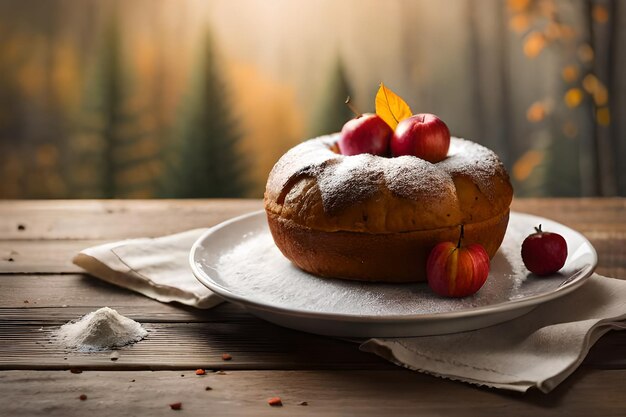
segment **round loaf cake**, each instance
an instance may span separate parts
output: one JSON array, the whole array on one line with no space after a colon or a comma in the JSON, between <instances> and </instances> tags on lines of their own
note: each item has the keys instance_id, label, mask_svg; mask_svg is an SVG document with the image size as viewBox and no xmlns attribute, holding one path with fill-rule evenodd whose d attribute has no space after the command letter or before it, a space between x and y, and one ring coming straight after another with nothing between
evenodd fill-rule
<instances>
[{"instance_id":1,"label":"round loaf cake","mask_svg":"<svg viewBox=\"0 0 626 417\"><path fill-rule=\"evenodd\" d=\"M366 154L345 156L338 153L337 142L339 133L303 142L285 153L276 164L269 175L264 200L269 226L276 245L287 258L300 268L318 276L380 282L409 282L424 281L426 260L432 247L443 241L458 241L463 224L465 244L481 243L492 258L502 242L507 226L513 191L505 168L495 153L482 146L467 140L452 138L447 158L434 164L413 156L388 158Z\"/></svg>"}]
</instances>

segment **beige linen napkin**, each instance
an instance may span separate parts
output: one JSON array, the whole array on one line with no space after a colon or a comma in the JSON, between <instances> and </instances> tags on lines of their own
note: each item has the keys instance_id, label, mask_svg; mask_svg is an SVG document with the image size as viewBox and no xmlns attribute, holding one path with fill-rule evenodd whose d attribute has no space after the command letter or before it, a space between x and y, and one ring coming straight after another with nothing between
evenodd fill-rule
<instances>
[{"instance_id":1,"label":"beige linen napkin","mask_svg":"<svg viewBox=\"0 0 626 417\"><path fill-rule=\"evenodd\" d=\"M541 305L529 313L511 321L479 330L447 335L406 338L374 338L361 344L360 350L375 353L401 366L434 375L481 385L524 392L533 386L546 393L552 390L578 367L596 341L611 329L626 329L626 281L609 278L594 274L588 282L571 294Z\"/></svg>"},{"instance_id":2,"label":"beige linen napkin","mask_svg":"<svg viewBox=\"0 0 626 417\"><path fill-rule=\"evenodd\" d=\"M626 328L626 310L626 281L608 278L595 274L584 286L568 295L540 306L526 315L508 322L483 329L448 335L405 338L378 338L367 340L360 345L361 350L375 353L401 366L437 376L487 386L524 392L533 386L546 393L558 385L578 367L594 343L609 330ZM188 254L194 242L207 229L197 229L192 231L156 238L133 239L85 249L74 258L74 263L103 280L138 292L163 302L175 301L200 308L209 308L223 301L195 279L188 264Z\"/></svg>"},{"instance_id":3,"label":"beige linen napkin","mask_svg":"<svg viewBox=\"0 0 626 417\"><path fill-rule=\"evenodd\" d=\"M91 274L107 282L130 289L162 302L177 302L199 308L210 308L224 301L195 279L188 262L189 253L193 243L208 229L195 229L186 232L155 238L146 238L132 239L106 244L85 249L74 257L73 262Z\"/></svg>"}]
</instances>

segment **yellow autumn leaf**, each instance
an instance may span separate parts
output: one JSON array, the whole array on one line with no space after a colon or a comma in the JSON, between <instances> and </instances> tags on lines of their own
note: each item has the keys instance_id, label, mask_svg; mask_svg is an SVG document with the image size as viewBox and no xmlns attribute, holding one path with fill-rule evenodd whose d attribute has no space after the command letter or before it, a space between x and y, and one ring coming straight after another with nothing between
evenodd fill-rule
<instances>
[{"instance_id":1,"label":"yellow autumn leaf","mask_svg":"<svg viewBox=\"0 0 626 417\"><path fill-rule=\"evenodd\" d=\"M609 96L608 91L606 87L594 74L589 74L584 77L582 84L584 89L590 94L591 94L595 103L597 107L605 106L608 102Z\"/></svg>"},{"instance_id":2,"label":"yellow autumn leaf","mask_svg":"<svg viewBox=\"0 0 626 417\"><path fill-rule=\"evenodd\" d=\"M509 23L509 28L514 31L518 33L523 33L530 25L530 21L529 17L525 14L517 14L510 18Z\"/></svg>"},{"instance_id":3,"label":"yellow autumn leaf","mask_svg":"<svg viewBox=\"0 0 626 417\"><path fill-rule=\"evenodd\" d=\"M543 102L534 102L528 109L526 115L528 121L535 123L539 122L545 118L547 114L547 108Z\"/></svg>"},{"instance_id":4,"label":"yellow autumn leaf","mask_svg":"<svg viewBox=\"0 0 626 417\"><path fill-rule=\"evenodd\" d=\"M553 19L553 18L557 13L557 7L554 1L539 1L535 2L538 9L539 14L549 19Z\"/></svg>"},{"instance_id":5,"label":"yellow autumn leaf","mask_svg":"<svg viewBox=\"0 0 626 417\"><path fill-rule=\"evenodd\" d=\"M582 83L583 87L588 93L593 94L597 87L599 82L598 78L593 74L587 74L583 79Z\"/></svg>"},{"instance_id":6,"label":"yellow autumn leaf","mask_svg":"<svg viewBox=\"0 0 626 417\"><path fill-rule=\"evenodd\" d=\"M577 67L573 65L565 66L562 70L562 76L565 81L569 83L575 81L578 77L579 72Z\"/></svg>"},{"instance_id":7,"label":"yellow autumn leaf","mask_svg":"<svg viewBox=\"0 0 626 417\"><path fill-rule=\"evenodd\" d=\"M577 88L570 88L566 93L564 97L564 100L566 104L569 108L574 108L578 106L582 102L583 98L583 94L581 90Z\"/></svg>"},{"instance_id":8,"label":"yellow autumn leaf","mask_svg":"<svg viewBox=\"0 0 626 417\"><path fill-rule=\"evenodd\" d=\"M532 173L535 168L541 164L544 159L544 152L537 150L529 150L524 154L514 163L512 171L513 171L513 177L518 181L522 182L528 179Z\"/></svg>"},{"instance_id":9,"label":"yellow autumn leaf","mask_svg":"<svg viewBox=\"0 0 626 417\"><path fill-rule=\"evenodd\" d=\"M576 30L572 27L568 25L562 24L560 24L560 35L563 39L570 40L576 37L578 35L577 34Z\"/></svg>"},{"instance_id":10,"label":"yellow autumn leaf","mask_svg":"<svg viewBox=\"0 0 626 417\"><path fill-rule=\"evenodd\" d=\"M376 114L380 117L394 130L399 122L409 117L413 114L409 106L404 100L389 89L381 82L379 89L376 95L375 102Z\"/></svg>"},{"instance_id":11,"label":"yellow autumn leaf","mask_svg":"<svg viewBox=\"0 0 626 417\"><path fill-rule=\"evenodd\" d=\"M530 4L530 0L508 0L508 8L513 12L519 12L523 11L528 8Z\"/></svg>"},{"instance_id":12,"label":"yellow autumn leaf","mask_svg":"<svg viewBox=\"0 0 626 417\"><path fill-rule=\"evenodd\" d=\"M605 106L608 102L609 97L608 96L608 90L601 84L599 84L595 90L593 94L593 99L596 106Z\"/></svg>"},{"instance_id":13,"label":"yellow autumn leaf","mask_svg":"<svg viewBox=\"0 0 626 417\"><path fill-rule=\"evenodd\" d=\"M601 5L594 5L592 11L592 15L594 20L599 23L603 24L607 22L609 19L609 14L608 10L605 6Z\"/></svg>"},{"instance_id":14,"label":"yellow autumn leaf","mask_svg":"<svg viewBox=\"0 0 626 417\"><path fill-rule=\"evenodd\" d=\"M597 109L596 114L596 120L598 124L602 126L606 126L610 125L610 111L608 107L602 107Z\"/></svg>"},{"instance_id":15,"label":"yellow autumn leaf","mask_svg":"<svg viewBox=\"0 0 626 417\"><path fill-rule=\"evenodd\" d=\"M550 22L552 23L547 24L544 30L544 34L546 38L547 39L552 41L558 39L561 35L561 29L559 24L554 22Z\"/></svg>"},{"instance_id":16,"label":"yellow autumn leaf","mask_svg":"<svg viewBox=\"0 0 626 417\"><path fill-rule=\"evenodd\" d=\"M530 58L534 58L539 55L546 45L546 40L545 36L541 33L535 31L526 36L523 47L524 52L526 56Z\"/></svg>"},{"instance_id":17,"label":"yellow autumn leaf","mask_svg":"<svg viewBox=\"0 0 626 417\"><path fill-rule=\"evenodd\" d=\"M581 45L580 45L577 51L578 56L580 60L586 63L593 61L595 54L593 49L589 44L585 43Z\"/></svg>"}]
</instances>

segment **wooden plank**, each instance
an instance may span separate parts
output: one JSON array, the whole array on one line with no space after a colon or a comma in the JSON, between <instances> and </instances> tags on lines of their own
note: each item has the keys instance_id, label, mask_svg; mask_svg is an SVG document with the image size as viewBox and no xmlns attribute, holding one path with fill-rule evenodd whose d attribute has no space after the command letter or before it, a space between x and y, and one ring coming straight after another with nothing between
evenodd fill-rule
<instances>
[{"instance_id":1,"label":"wooden plank","mask_svg":"<svg viewBox=\"0 0 626 417\"><path fill-rule=\"evenodd\" d=\"M212 374L197 376L190 372L161 371L157 372L85 372L81 374L53 371L20 371L0 372L0 391L5 399L2 409L4 415L59 417L86 415L93 416L172 416L169 403L182 402L181 415L263 416L287 415L310 416L379 416L383 415L398 416L412 415L427 416L455 415L462 416L532 416L536 417L560 415L571 417L606 416L621 416L626 408L625 388L626 371L607 371L580 369L548 395L532 390L525 394L478 387L399 369L380 371L231 371L224 375ZM283 407L269 407L267 399L276 396L282 399ZM83 402L78 398L81 394L87 395ZM308 405L299 405L304 400Z\"/></svg>"},{"instance_id":2,"label":"wooden plank","mask_svg":"<svg viewBox=\"0 0 626 417\"><path fill-rule=\"evenodd\" d=\"M257 323L261 321L246 313L243 308L230 303L224 303L212 309L203 310L176 303L162 303L129 290L112 285L87 275L5 275L0 280L0 321L18 321L25 324L61 324L84 315L101 307L106 306L116 309L119 313L140 321L161 322L197 322L222 321L231 322L244 321Z\"/></svg>"},{"instance_id":3,"label":"wooden plank","mask_svg":"<svg viewBox=\"0 0 626 417\"><path fill-rule=\"evenodd\" d=\"M15 273L79 273L84 271L72 263L72 258L82 249L109 242L105 240L18 240L6 241L0 240L0 274Z\"/></svg>"},{"instance_id":4,"label":"wooden plank","mask_svg":"<svg viewBox=\"0 0 626 417\"><path fill-rule=\"evenodd\" d=\"M0 274L14 274L18 273L33 274L75 274L85 271L71 262L72 258L82 249L106 242L107 241L0 241ZM605 239L599 238L589 240L599 254L599 266L597 272L603 275L624 279L626 278L626 231L622 237Z\"/></svg>"},{"instance_id":5,"label":"wooden plank","mask_svg":"<svg viewBox=\"0 0 626 417\"><path fill-rule=\"evenodd\" d=\"M126 289L107 283L89 275L74 274L66 275L4 275L0 277L0 285L2 289L0 293L0 307L9 308L32 307L61 307L67 305L71 307L82 307L107 306L125 307L132 306L141 307L166 306L159 302Z\"/></svg>"},{"instance_id":6,"label":"wooden plank","mask_svg":"<svg viewBox=\"0 0 626 417\"><path fill-rule=\"evenodd\" d=\"M239 320L258 323L257 319L247 313L243 309L232 304L226 304L212 309L204 310L172 304L162 304L155 301L154 304L123 305L114 301L93 306L69 307L36 307L8 308L0 307L0 321L7 323L41 325L61 325L67 322L81 317L104 306L112 308L121 314L134 320L142 322L163 323L173 323L190 322L194 323L217 322L231 322Z\"/></svg>"},{"instance_id":7,"label":"wooden plank","mask_svg":"<svg viewBox=\"0 0 626 417\"><path fill-rule=\"evenodd\" d=\"M263 203L259 200L140 200L34 201L0 201L0 240L25 240L56 239L87 240L115 240L133 237L151 237L174 233L196 228L208 227L242 214L261 209Z\"/></svg>"},{"instance_id":8,"label":"wooden plank","mask_svg":"<svg viewBox=\"0 0 626 417\"><path fill-rule=\"evenodd\" d=\"M201 367L216 369L373 369L391 365L376 356L359 352L357 344L285 329L246 315L234 320L227 312L213 311L212 315L208 315L206 322L177 322L141 321L142 325L150 332L148 337L137 344L119 349L120 360L110 361L110 352L88 353L65 349L57 344L54 334L60 324L43 323L31 324L21 319L0 321L0 369L68 369L73 367L89 369L189 369ZM623 354L626 343L626 332L613 332L604 336L593 349L586 366L607 369L626 369L626 358ZM221 356L226 351L235 358L227 362L222 361Z\"/></svg>"},{"instance_id":9,"label":"wooden plank","mask_svg":"<svg viewBox=\"0 0 626 417\"><path fill-rule=\"evenodd\" d=\"M78 273L81 269L71 264L71 259L80 249L109 241L131 237L156 236L197 227L205 227L239 214L260 208L262 203L257 200L220 200L106 201L10 201L0 202L0 216L4 221L0 223L0 273ZM626 199L527 199L514 201L513 209L550 217L562 222L585 234L598 250L600 257L600 268L598 272L612 277L626 278ZM23 225L25 230L19 230L19 225Z\"/></svg>"},{"instance_id":10,"label":"wooden plank","mask_svg":"<svg viewBox=\"0 0 626 417\"><path fill-rule=\"evenodd\" d=\"M61 324L81 316L103 306L114 308L119 312L136 320L156 322L200 322L215 321L213 315L220 314L219 320L233 321L250 320L251 316L247 314L243 308L230 303L224 303L214 309L202 310L176 303L162 303L129 290L112 285L87 275L70 274L72 275L5 275L0 278L0 321L20 321L33 324Z\"/></svg>"},{"instance_id":11,"label":"wooden plank","mask_svg":"<svg viewBox=\"0 0 626 417\"><path fill-rule=\"evenodd\" d=\"M0 201L0 240L43 239L54 239L113 240L131 237L157 236L200 227L207 227L236 216L262 208L262 202L258 200L94 200L79 201ZM626 198L608 199L515 199L512 206L514 210L545 216L571 226L577 225L585 230L609 231L614 230L626 231Z\"/></svg>"},{"instance_id":12,"label":"wooden plank","mask_svg":"<svg viewBox=\"0 0 626 417\"><path fill-rule=\"evenodd\" d=\"M73 256L81 250L88 247L108 242L104 240L22 240L0 241L0 274L21 273L39 274L44 273L79 273L83 270L70 262ZM594 225L575 224L571 226L585 235L596 249L599 256L599 268L597 272L601 274L618 278L626 279L626 226L621 230L612 229L601 231Z\"/></svg>"},{"instance_id":13,"label":"wooden plank","mask_svg":"<svg viewBox=\"0 0 626 417\"><path fill-rule=\"evenodd\" d=\"M5 275L0 278L0 321L19 321L26 324L61 324L86 314L100 307L107 306L115 309L122 314L140 321L163 322L203 322L221 320L229 321L254 320L244 309L233 304L225 303L213 309L203 310L176 303L162 303L129 290L109 284L91 276L74 274L70 275Z\"/></svg>"},{"instance_id":14,"label":"wooden plank","mask_svg":"<svg viewBox=\"0 0 626 417\"><path fill-rule=\"evenodd\" d=\"M319 344L320 338L302 333L298 342L294 332L276 327L247 313L240 307L227 303L210 310L200 310L176 304L164 304L85 275L54 275L36 276L6 275L0 281L3 290L0 294L0 322L4 325L0 330L4 344L0 341L0 349L18 349L12 358L5 362L5 368L29 366L45 362L45 367L67 367L65 351L62 356L58 349L50 351L50 332L68 321L82 316L103 306L115 308L120 313L148 325L166 323L183 323L180 330L174 325L160 328L174 340L180 340L179 331L187 336L186 323L219 323L233 326L233 332L240 327L245 335L232 341L226 340L219 343L226 352L243 348L235 343L245 340L244 347L256 345L258 334L274 334L274 347L266 346L275 350L294 349L293 344ZM602 338L592 351L586 363L596 367L626 367L626 360L621 353L626 350L626 332L614 332ZM179 352L184 359L200 360L203 353L211 349L202 345L203 341L185 343ZM331 344L326 346L328 356L350 360L356 349L353 345ZM137 358L133 357L131 363L133 367L149 363L147 357L152 358L161 353L162 343L146 346ZM110 365L105 355L86 362L88 366ZM173 366L186 366L187 362L180 363L180 358L172 358ZM83 363L85 355L79 355L78 360ZM31 332L25 331L21 326L27 325ZM254 333L248 334L246 329L254 328ZM138 352L130 348L131 354ZM377 358L372 358L372 362L378 362ZM38 328L45 328L43 334ZM28 346L38 348L32 351ZM209 331L210 326L203 330Z\"/></svg>"},{"instance_id":15,"label":"wooden plank","mask_svg":"<svg viewBox=\"0 0 626 417\"><path fill-rule=\"evenodd\" d=\"M626 225L626 198L539 198L537 199L514 199L511 206L512 210L544 217L557 221L582 232L619 230L623 232Z\"/></svg>"},{"instance_id":16,"label":"wooden plank","mask_svg":"<svg viewBox=\"0 0 626 417\"><path fill-rule=\"evenodd\" d=\"M149 333L147 338L137 344L119 349L120 358L114 362L110 360L110 352L89 353L66 349L58 344L53 336L59 325L32 325L19 322L0 322L0 369L67 369L71 368L128 370L133 369L194 369L200 367L214 369L367 369L393 368L391 364L373 355L359 351L357 345L349 342L293 331L251 318L243 321L221 321L202 323L159 323L141 322ZM227 351L234 359L223 362L221 355Z\"/></svg>"}]
</instances>

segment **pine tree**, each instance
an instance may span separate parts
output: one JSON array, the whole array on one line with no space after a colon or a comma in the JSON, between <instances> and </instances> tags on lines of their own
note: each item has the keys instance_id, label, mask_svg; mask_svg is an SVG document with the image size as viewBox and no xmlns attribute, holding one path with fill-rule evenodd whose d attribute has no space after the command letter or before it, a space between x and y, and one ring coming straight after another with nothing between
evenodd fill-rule
<instances>
[{"instance_id":1,"label":"pine tree","mask_svg":"<svg viewBox=\"0 0 626 417\"><path fill-rule=\"evenodd\" d=\"M352 91L347 79L344 66L342 60L338 58L331 72L330 76L316 107L310 133L311 137L327 134L339 131L346 122L354 116L345 103L347 97L352 95Z\"/></svg>"},{"instance_id":2,"label":"pine tree","mask_svg":"<svg viewBox=\"0 0 626 417\"><path fill-rule=\"evenodd\" d=\"M155 140L143 126L147 125L146 118L150 117L149 113L138 108L130 93L129 70L125 64L122 47L122 38L117 19L113 14L104 30L94 69L88 82L84 104L80 117L78 129L68 145L72 156L69 162L68 174L72 195L78 197L118 198L123 197L151 197L154 192L154 179L158 173L160 165L158 150Z\"/></svg>"},{"instance_id":3,"label":"pine tree","mask_svg":"<svg viewBox=\"0 0 626 417\"><path fill-rule=\"evenodd\" d=\"M202 43L198 59L198 66L195 70L190 89L179 115L178 130L178 138L170 149L167 173L164 178L164 197L200 198L213 197L240 197L245 193L247 186L244 176L245 172L246 160L237 150L241 137L238 125L232 113L226 87L220 76L212 36L208 33Z\"/></svg>"}]
</instances>

